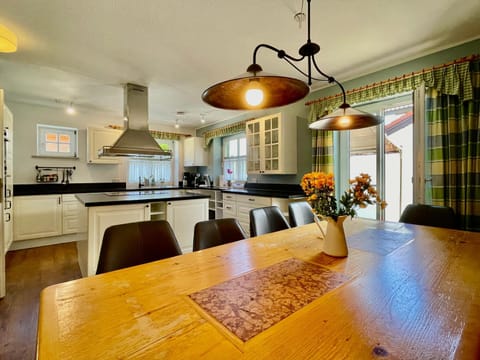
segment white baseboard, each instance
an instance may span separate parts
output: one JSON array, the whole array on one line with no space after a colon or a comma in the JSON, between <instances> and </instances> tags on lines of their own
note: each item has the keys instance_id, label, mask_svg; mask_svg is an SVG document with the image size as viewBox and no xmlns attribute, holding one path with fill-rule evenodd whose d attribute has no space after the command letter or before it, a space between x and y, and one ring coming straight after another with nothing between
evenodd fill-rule
<instances>
[{"instance_id":1,"label":"white baseboard","mask_svg":"<svg viewBox=\"0 0 480 360\"><path fill-rule=\"evenodd\" d=\"M13 241L10 247L9 251L26 249L44 246L59 244L63 243L74 242L87 239L87 234L86 232L80 233L64 235L44 238L25 240L21 240Z\"/></svg>"}]
</instances>

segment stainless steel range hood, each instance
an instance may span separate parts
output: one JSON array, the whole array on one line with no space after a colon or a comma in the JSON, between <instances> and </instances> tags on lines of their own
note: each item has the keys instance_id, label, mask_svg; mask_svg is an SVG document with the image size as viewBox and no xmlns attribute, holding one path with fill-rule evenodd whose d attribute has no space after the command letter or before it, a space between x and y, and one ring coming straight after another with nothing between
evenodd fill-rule
<instances>
[{"instance_id":1,"label":"stainless steel range hood","mask_svg":"<svg viewBox=\"0 0 480 360\"><path fill-rule=\"evenodd\" d=\"M139 85L127 83L124 88L124 116L127 118L126 123L125 130L116 142L111 146L105 146L99 152L99 156L116 156L139 157L144 157L160 159L167 159L171 158L171 152L162 149L151 135L148 128L148 88Z\"/></svg>"}]
</instances>

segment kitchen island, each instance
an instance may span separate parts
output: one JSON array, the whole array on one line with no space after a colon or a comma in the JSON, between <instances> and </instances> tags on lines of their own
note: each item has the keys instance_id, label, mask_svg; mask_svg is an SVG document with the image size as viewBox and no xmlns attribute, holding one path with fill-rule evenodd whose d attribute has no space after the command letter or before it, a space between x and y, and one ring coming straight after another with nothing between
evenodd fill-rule
<instances>
[{"instance_id":1,"label":"kitchen island","mask_svg":"<svg viewBox=\"0 0 480 360\"><path fill-rule=\"evenodd\" d=\"M95 274L104 233L107 228L114 225L132 222L154 220L167 220L173 229L183 253L192 252L194 225L200 221L208 220L208 195L192 193L187 190L164 190L113 191L100 193L86 193L76 194L76 198L88 209L88 235L86 240L77 242L78 258L81 271L83 276L90 276Z\"/></svg>"}]
</instances>

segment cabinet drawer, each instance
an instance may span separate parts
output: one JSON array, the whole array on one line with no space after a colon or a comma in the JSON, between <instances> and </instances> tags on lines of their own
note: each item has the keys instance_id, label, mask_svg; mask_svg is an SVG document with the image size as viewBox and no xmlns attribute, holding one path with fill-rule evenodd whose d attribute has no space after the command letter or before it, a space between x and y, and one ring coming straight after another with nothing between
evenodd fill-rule
<instances>
[{"instance_id":1,"label":"cabinet drawer","mask_svg":"<svg viewBox=\"0 0 480 360\"><path fill-rule=\"evenodd\" d=\"M235 194L231 194L223 193L223 200L226 201L230 200L231 201L236 201L236 196Z\"/></svg>"},{"instance_id":2,"label":"cabinet drawer","mask_svg":"<svg viewBox=\"0 0 480 360\"><path fill-rule=\"evenodd\" d=\"M76 202L64 202L63 205L63 216L77 216L77 215L82 209L80 206L80 204Z\"/></svg>"},{"instance_id":3,"label":"cabinet drawer","mask_svg":"<svg viewBox=\"0 0 480 360\"><path fill-rule=\"evenodd\" d=\"M223 217L226 218L232 217L236 217L237 213L236 207L236 203L233 201L225 201L224 199L223 206Z\"/></svg>"},{"instance_id":4,"label":"cabinet drawer","mask_svg":"<svg viewBox=\"0 0 480 360\"><path fill-rule=\"evenodd\" d=\"M75 202L80 203L79 201L74 194L62 194L62 201L65 202Z\"/></svg>"},{"instance_id":5,"label":"cabinet drawer","mask_svg":"<svg viewBox=\"0 0 480 360\"><path fill-rule=\"evenodd\" d=\"M237 195L237 199L236 197L237 202L242 203L250 204L254 207L259 207L270 206L271 204L271 198L269 197L254 196L244 195Z\"/></svg>"}]
</instances>

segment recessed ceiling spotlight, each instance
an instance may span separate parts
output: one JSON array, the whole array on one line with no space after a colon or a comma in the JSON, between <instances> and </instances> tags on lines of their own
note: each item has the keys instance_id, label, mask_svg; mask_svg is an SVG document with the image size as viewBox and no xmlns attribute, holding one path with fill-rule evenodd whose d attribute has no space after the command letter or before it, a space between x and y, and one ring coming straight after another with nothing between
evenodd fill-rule
<instances>
[{"instance_id":1,"label":"recessed ceiling spotlight","mask_svg":"<svg viewBox=\"0 0 480 360\"><path fill-rule=\"evenodd\" d=\"M200 114L200 121L203 125L206 121L205 118L205 114Z\"/></svg>"}]
</instances>

